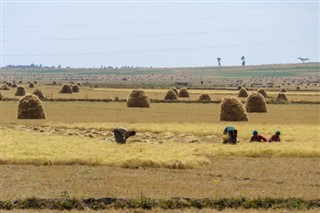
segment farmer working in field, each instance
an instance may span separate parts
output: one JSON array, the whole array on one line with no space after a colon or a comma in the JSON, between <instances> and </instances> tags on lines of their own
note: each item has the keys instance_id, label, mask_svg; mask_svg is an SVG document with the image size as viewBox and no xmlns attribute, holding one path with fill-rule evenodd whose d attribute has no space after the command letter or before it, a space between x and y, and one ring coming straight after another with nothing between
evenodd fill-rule
<instances>
[{"instance_id":1,"label":"farmer working in field","mask_svg":"<svg viewBox=\"0 0 320 213\"><path fill-rule=\"evenodd\" d=\"M280 135L281 134L280 131L276 131L275 135L272 135L270 139L269 138L269 142L281 142Z\"/></svg>"},{"instance_id":2,"label":"farmer working in field","mask_svg":"<svg viewBox=\"0 0 320 213\"><path fill-rule=\"evenodd\" d=\"M254 130L253 132L253 136L251 138L250 142L254 142L255 141L259 142L264 141L265 142L268 140L266 138L258 134L258 131Z\"/></svg>"},{"instance_id":3,"label":"farmer working in field","mask_svg":"<svg viewBox=\"0 0 320 213\"><path fill-rule=\"evenodd\" d=\"M235 144L237 143L237 131L234 127L230 126L228 126L224 129L223 134L226 135L223 139L223 143L226 144L228 143Z\"/></svg>"},{"instance_id":4,"label":"farmer working in field","mask_svg":"<svg viewBox=\"0 0 320 213\"><path fill-rule=\"evenodd\" d=\"M129 131L125 129L119 128L117 128L113 130L115 139L117 143L124 144L128 138L135 135L137 133L134 131Z\"/></svg>"}]
</instances>

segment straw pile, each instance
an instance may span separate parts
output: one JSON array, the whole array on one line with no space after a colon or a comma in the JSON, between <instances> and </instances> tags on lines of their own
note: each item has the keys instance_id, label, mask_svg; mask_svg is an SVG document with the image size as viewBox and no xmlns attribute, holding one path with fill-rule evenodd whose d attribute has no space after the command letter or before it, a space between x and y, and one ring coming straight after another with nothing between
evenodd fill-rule
<instances>
[{"instance_id":1,"label":"straw pile","mask_svg":"<svg viewBox=\"0 0 320 213\"><path fill-rule=\"evenodd\" d=\"M245 108L248 113L253 112L258 112L262 113L263 112L267 112L267 109L265 99L262 94L258 93L254 93L250 95L249 95L247 99Z\"/></svg>"},{"instance_id":2,"label":"straw pile","mask_svg":"<svg viewBox=\"0 0 320 213\"><path fill-rule=\"evenodd\" d=\"M227 97L222 100L220 112L220 121L248 121L248 116L246 111L243 105L239 99L235 97Z\"/></svg>"},{"instance_id":3,"label":"straw pile","mask_svg":"<svg viewBox=\"0 0 320 213\"><path fill-rule=\"evenodd\" d=\"M172 90L168 90L165 96L164 100L166 100L173 101L178 99L177 94L171 89Z\"/></svg>"},{"instance_id":4,"label":"straw pile","mask_svg":"<svg viewBox=\"0 0 320 213\"><path fill-rule=\"evenodd\" d=\"M143 90L135 89L137 90L132 90L127 100L127 107L135 107L148 108L150 107L150 103L149 98L148 98Z\"/></svg>"},{"instance_id":5,"label":"straw pile","mask_svg":"<svg viewBox=\"0 0 320 213\"><path fill-rule=\"evenodd\" d=\"M17 118L20 119L45 119L46 117L44 108L41 101L38 97L38 96L32 94L28 94L20 99L18 103L18 114Z\"/></svg>"},{"instance_id":6,"label":"straw pile","mask_svg":"<svg viewBox=\"0 0 320 213\"><path fill-rule=\"evenodd\" d=\"M189 95L188 91L186 87L184 87L180 89L179 93L179 97L189 97Z\"/></svg>"}]
</instances>

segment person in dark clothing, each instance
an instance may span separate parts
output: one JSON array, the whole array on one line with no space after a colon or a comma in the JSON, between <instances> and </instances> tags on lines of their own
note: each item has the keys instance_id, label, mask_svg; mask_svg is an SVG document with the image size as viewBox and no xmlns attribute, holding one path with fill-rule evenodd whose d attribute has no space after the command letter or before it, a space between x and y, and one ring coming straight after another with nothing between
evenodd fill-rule
<instances>
[{"instance_id":1,"label":"person in dark clothing","mask_svg":"<svg viewBox=\"0 0 320 213\"><path fill-rule=\"evenodd\" d=\"M265 142L268 140L266 138L258 134L258 131L254 130L253 132L253 136L251 138L250 142L255 142L253 141L259 142L264 141Z\"/></svg>"},{"instance_id":2,"label":"person in dark clothing","mask_svg":"<svg viewBox=\"0 0 320 213\"><path fill-rule=\"evenodd\" d=\"M235 144L237 143L237 131L234 127L230 126L228 126L224 129L223 134L227 136L223 138L223 143L226 144L228 143Z\"/></svg>"},{"instance_id":3,"label":"person in dark clothing","mask_svg":"<svg viewBox=\"0 0 320 213\"><path fill-rule=\"evenodd\" d=\"M113 130L115 139L117 143L124 144L128 138L135 135L137 133L134 131L129 131L125 129L121 128L117 128Z\"/></svg>"},{"instance_id":4,"label":"person in dark clothing","mask_svg":"<svg viewBox=\"0 0 320 213\"><path fill-rule=\"evenodd\" d=\"M269 142L281 142L280 135L281 134L280 131L276 131L275 135L272 135L270 139L269 138Z\"/></svg>"}]
</instances>

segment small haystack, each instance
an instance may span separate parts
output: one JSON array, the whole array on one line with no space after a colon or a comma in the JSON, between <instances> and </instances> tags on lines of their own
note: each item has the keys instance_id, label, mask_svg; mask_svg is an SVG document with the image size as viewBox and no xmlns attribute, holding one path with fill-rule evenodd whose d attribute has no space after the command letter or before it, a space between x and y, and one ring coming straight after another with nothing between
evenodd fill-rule
<instances>
[{"instance_id":1,"label":"small haystack","mask_svg":"<svg viewBox=\"0 0 320 213\"><path fill-rule=\"evenodd\" d=\"M286 92L286 90L287 89L283 88L279 91L282 92Z\"/></svg>"},{"instance_id":2,"label":"small haystack","mask_svg":"<svg viewBox=\"0 0 320 213\"><path fill-rule=\"evenodd\" d=\"M14 83L10 86L13 88L17 88L17 84L15 83Z\"/></svg>"},{"instance_id":3,"label":"small haystack","mask_svg":"<svg viewBox=\"0 0 320 213\"><path fill-rule=\"evenodd\" d=\"M301 90L300 89L299 85L298 87L296 87L297 90Z\"/></svg>"},{"instance_id":4,"label":"small haystack","mask_svg":"<svg viewBox=\"0 0 320 213\"><path fill-rule=\"evenodd\" d=\"M211 101L211 98L209 94L205 93L203 94L201 94L198 98L199 101Z\"/></svg>"},{"instance_id":5,"label":"small haystack","mask_svg":"<svg viewBox=\"0 0 320 213\"><path fill-rule=\"evenodd\" d=\"M189 97L189 93L186 87L184 87L180 89L179 94L178 96L181 97Z\"/></svg>"},{"instance_id":6,"label":"small haystack","mask_svg":"<svg viewBox=\"0 0 320 213\"><path fill-rule=\"evenodd\" d=\"M83 85L79 82L76 84L79 86Z\"/></svg>"},{"instance_id":7,"label":"small haystack","mask_svg":"<svg viewBox=\"0 0 320 213\"><path fill-rule=\"evenodd\" d=\"M19 84L22 84L22 81L20 79Z\"/></svg>"},{"instance_id":8,"label":"small haystack","mask_svg":"<svg viewBox=\"0 0 320 213\"><path fill-rule=\"evenodd\" d=\"M241 86L239 86L238 85L237 90L239 90L243 87Z\"/></svg>"},{"instance_id":9,"label":"small haystack","mask_svg":"<svg viewBox=\"0 0 320 213\"><path fill-rule=\"evenodd\" d=\"M165 96L164 100L173 101L178 99L177 94L172 90L168 90Z\"/></svg>"},{"instance_id":10,"label":"small haystack","mask_svg":"<svg viewBox=\"0 0 320 213\"><path fill-rule=\"evenodd\" d=\"M288 100L288 99L285 93L279 93L276 98L277 101L283 101L287 102Z\"/></svg>"},{"instance_id":11,"label":"small haystack","mask_svg":"<svg viewBox=\"0 0 320 213\"><path fill-rule=\"evenodd\" d=\"M45 98L43 93L42 90L38 89L36 89L33 93L33 94L38 96L40 100L44 100Z\"/></svg>"},{"instance_id":12,"label":"small haystack","mask_svg":"<svg viewBox=\"0 0 320 213\"><path fill-rule=\"evenodd\" d=\"M8 87L5 83L4 85L2 85L0 89L3 90L10 90L9 85Z\"/></svg>"},{"instance_id":13,"label":"small haystack","mask_svg":"<svg viewBox=\"0 0 320 213\"><path fill-rule=\"evenodd\" d=\"M29 88L34 88L34 84L33 83L29 83Z\"/></svg>"},{"instance_id":14,"label":"small haystack","mask_svg":"<svg viewBox=\"0 0 320 213\"><path fill-rule=\"evenodd\" d=\"M175 87L172 88L172 90L176 93L177 97L179 94L178 89Z\"/></svg>"},{"instance_id":15,"label":"small haystack","mask_svg":"<svg viewBox=\"0 0 320 213\"><path fill-rule=\"evenodd\" d=\"M249 95L247 99L245 108L248 113L253 112L267 112L267 109L265 100L264 96L260 93L254 93L250 95Z\"/></svg>"},{"instance_id":16,"label":"small haystack","mask_svg":"<svg viewBox=\"0 0 320 213\"><path fill-rule=\"evenodd\" d=\"M72 88L72 92L78 93L80 89L81 88L77 85L73 85Z\"/></svg>"},{"instance_id":17,"label":"small haystack","mask_svg":"<svg viewBox=\"0 0 320 213\"><path fill-rule=\"evenodd\" d=\"M245 88L241 88L238 94L238 97L248 97L248 93L246 89Z\"/></svg>"},{"instance_id":18,"label":"small haystack","mask_svg":"<svg viewBox=\"0 0 320 213\"><path fill-rule=\"evenodd\" d=\"M265 99L267 97L267 93L265 89L260 88L260 90L259 88L257 92L261 94L261 96L262 94Z\"/></svg>"},{"instance_id":19,"label":"small haystack","mask_svg":"<svg viewBox=\"0 0 320 213\"><path fill-rule=\"evenodd\" d=\"M26 94L25 88L22 86L18 86L20 87L17 87L15 94L15 96L25 96Z\"/></svg>"},{"instance_id":20,"label":"small haystack","mask_svg":"<svg viewBox=\"0 0 320 213\"><path fill-rule=\"evenodd\" d=\"M244 106L243 105L239 99L235 97L227 97L222 100L220 112L220 121L248 121L248 116Z\"/></svg>"},{"instance_id":21,"label":"small haystack","mask_svg":"<svg viewBox=\"0 0 320 213\"><path fill-rule=\"evenodd\" d=\"M20 119L45 119L46 117L44 108L41 101L38 97L38 96L32 94L28 94L20 99L18 103L18 114L17 118Z\"/></svg>"},{"instance_id":22,"label":"small haystack","mask_svg":"<svg viewBox=\"0 0 320 213\"><path fill-rule=\"evenodd\" d=\"M144 91L139 89L135 89L137 90L132 90L127 100L127 107L135 107L148 108L150 107L150 103L149 99L146 95Z\"/></svg>"},{"instance_id":23,"label":"small haystack","mask_svg":"<svg viewBox=\"0 0 320 213\"><path fill-rule=\"evenodd\" d=\"M72 89L70 85L66 84L64 84L59 92L60 93L72 93Z\"/></svg>"},{"instance_id":24,"label":"small haystack","mask_svg":"<svg viewBox=\"0 0 320 213\"><path fill-rule=\"evenodd\" d=\"M56 81L53 81L52 85L56 85Z\"/></svg>"}]
</instances>

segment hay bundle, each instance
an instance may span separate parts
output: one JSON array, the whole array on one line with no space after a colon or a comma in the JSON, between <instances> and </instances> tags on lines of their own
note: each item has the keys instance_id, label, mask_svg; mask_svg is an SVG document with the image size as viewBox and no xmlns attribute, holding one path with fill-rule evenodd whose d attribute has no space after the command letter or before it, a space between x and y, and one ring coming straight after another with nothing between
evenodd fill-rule
<instances>
[{"instance_id":1,"label":"hay bundle","mask_svg":"<svg viewBox=\"0 0 320 213\"><path fill-rule=\"evenodd\" d=\"M19 84L22 84L22 81L20 79Z\"/></svg>"},{"instance_id":2,"label":"hay bundle","mask_svg":"<svg viewBox=\"0 0 320 213\"><path fill-rule=\"evenodd\" d=\"M237 90L239 90L243 87L241 86L239 86L238 85Z\"/></svg>"},{"instance_id":3,"label":"hay bundle","mask_svg":"<svg viewBox=\"0 0 320 213\"><path fill-rule=\"evenodd\" d=\"M248 93L246 89L245 88L241 88L238 94L238 97L248 97Z\"/></svg>"},{"instance_id":4,"label":"hay bundle","mask_svg":"<svg viewBox=\"0 0 320 213\"><path fill-rule=\"evenodd\" d=\"M180 89L179 93L179 97L189 97L189 95L188 91L186 87L184 87Z\"/></svg>"},{"instance_id":5,"label":"hay bundle","mask_svg":"<svg viewBox=\"0 0 320 213\"><path fill-rule=\"evenodd\" d=\"M283 101L287 102L288 100L288 99L285 93L279 93L276 98L277 101Z\"/></svg>"},{"instance_id":6,"label":"hay bundle","mask_svg":"<svg viewBox=\"0 0 320 213\"><path fill-rule=\"evenodd\" d=\"M25 88L22 86L18 86L20 87L17 87L15 94L15 96L25 96L26 92L25 93Z\"/></svg>"},{"instance_id":7,"label":"hay bundle","mask_svg":"<svg viewBox=\"0 0 320 213\"><path fill-rule=\"evenodd\" d=\"M81 86L81 83L79 82L76 84L79 86Z\"/></svg>"},{"instance_id":8,"label":"hay bundle","mask_svg":"<svg viewBox=\"0 0 320 213\"><path fill-rule=\"evenodd\" d=\"M201 94L198 99L200 101L211 101L211 98L209 94L205 93L203 94Z\"/></svg>"},{"instance_id":9,"label":"hay bundle","mask_svg":"<svg viewBox=\"0 0 320 213\"><path fill-rule=\"evenodd\" d=\"M220 112L220 121L248 121L248 116L246 111L243 105L239 99L235 97L227 97L222 100Z\"/></svg>"},{"instance_id":10,"label":"hay bundle","mask_svg":"<svg viewBox=\"0 0 320 213\"><path fill-rule=\"evenodd\" d=\"M179 93L177 88L175 87L172 88L172 90L176 93L177 97Z\"/></svg>"},{"instance_id":11,"label":"hay bundle","mask_svg":"<svg viewBox=\"0 0 320 213\"><path fill-rule=\"evenodd\" d=\"M283 88L279 91L282 92L286 92L286 90L287 89Z\"/></svg>"},{"instance_id":12,"label":"hay bundle","mask_svg":"<svg viewBox=\"0 0 320 213\"><path fill-rule=\"evenodd\" d=\"M38 89L37 89L32 93L37 96L38 96L40 100L44 100L45 98L43 93L42 90Z\"/></svg>"},{"instance_id":13,"label":"hay bundle","mask_svg":"<svg viewBox=\"0 0 320 213\"><path fill-rule=\"evenodd\" d=\"M34 88L34 84L33 83L29 83L29 88Z\"/></svg>"},{"instance_id":14,"label":"hay bundle","mask_svg":"<svg viewBox=\"0 0 320 213\"><path fill-rule=\"evenodd\" d=\"M77 92L75 93L79 92L80 89L78 85L73 85L72 88L72 92Z\"/></svg>"},{"instance_id":15,"label":"hay bundle","mask_svg":"<svg viewBox=\"0 0 320 213\"><path fill-rule=\"evenodd\" d=\"M301 90L300 89L299 85L298 87L296 87L297 90Z\"/></svg>"},{"instance_id":16,"label":"hay bundle","mask_svg":"<svg viewBox=\"0 0 320 213\"><path fill-rule=\"evenodd\" d=\"M38 97L38 96L32 94L28 94L20 99L18 103L18 114L17 118L20 119L45 119L46 117L44 108L41 101Z\"/></svg>"},{"instance_id":17,"label":"hay bundle","mask_svg":"<svg viewBox=\"0 0 320 213\"><path fill-rule=\"evenodd\" d=\"M1 90L10 90L9 86L8 86L5 84L1 86Z\"/></svg>"},{"instance_id":18,"label":"hay bundle","mask_svg":"<svg viewBox=\"0 0 320 213\"><path fill-rule=\"evenodd\" d=\"M52 81L54 82L51 84L56 85L56 81Z\"/></svg>"},{"instance_id":19,"label":"hay bundle","mask_svg":"<svg viewBox=\"0 0 320 213\"><path fill-rule=\"evenodd\" d=\"M258 91L257 92L261 94L262 95L264 95L262 96L266 98L267 97L267 93L265 89L258 89Z\"/></svg>"},{"instance_id":20,"label":"hay bundle","mask_svg":"<svg viewBox=\"0 0 320 213\"><path fill-rule=\"evenodd\" d=\"M72 93L72 89L70 85L66 84L64 84L59 92L60 93Z\"/></svg>"},{"instance_id":21,"label":"hay bundle","mask_svg":"<svg viewBox=\"0 0 320 213\"><path fill-rule=\"evenodd\" d=\"M12 88L16 88L17 86L16 82L15 84L14 82L11 86Z\"/></svg>"},{"instance_id":22,"label":"hay bundle","mask_svg":"<svg viewBox=\"0 0 320 213\"><path fill-rule=\"evenodd\" d=\"M13 85L9 82L6 82L7 86L11 87Z\"/></svg>"},{"instance_id":23,"label":"hay bundle","mask_svg":"<svg viewBox=\"0 0 320 213\"><path fill-rule=\"evenodd\" d=\"M267 112L267 109L265 99L263 95L259 93L254 93L250 95L249 95L247 99L245 108L248 113L251 112Z\"/></svg>"},{"instance_id":24,"label":"hay bundle","mask_svg":"<svg viewBox=\"0 0 320 213\"><path fill-rule=\"evenodd\" d=\"M178 98L176 93L172 90L168 90L165 96L164 100L170 100L171 101L179 99Z\"/></svg>"},{"instance_id":25,"label":"hay bundle","mask_svg":"<svg viewBox=\"0 0 320 213\"><path fill-rule=\"evenodd\" d=\"M132 90L127 100L127 107L138 107L149 108L150 106L149 98L148 98L143 90L135 89L137 90Z\"/></svg>"}]
</instances>

